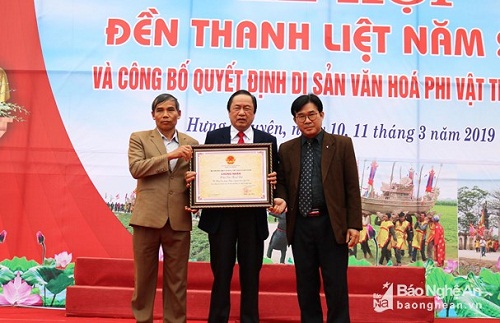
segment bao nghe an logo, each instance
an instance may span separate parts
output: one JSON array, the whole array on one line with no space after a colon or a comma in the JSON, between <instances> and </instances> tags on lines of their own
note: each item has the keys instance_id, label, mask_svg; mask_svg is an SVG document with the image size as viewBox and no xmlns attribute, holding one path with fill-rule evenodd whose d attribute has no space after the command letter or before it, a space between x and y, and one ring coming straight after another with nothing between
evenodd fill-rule
<instances>
[{"instance_id":1,"label":"bao nghe an logo","mask_svg":"<svg viewBox=\"0 0 500 323\"><path fill-rule=\"evenodd\" d=\"M386 282L382 285L383 294L373 293L373 307L375 312L380 313L389 310L408 310L413 311L415 310L434 311L434 297L426 297L425 288L416 286L403 284L397 284Z\"/></svg>"},{"instance_id":2,"label":"bao nghe an logo","mask_svg":"<svg viewBox=\"0 0 500 323\"><path fill-rule=\"evenodd\" d=\"M383 286L385 293L383 294L374 293L373 296L373 307L376 312L380 313L390 309L391 311L393 308L393 283L386 282Z\"/></svg>"}]
</instances>

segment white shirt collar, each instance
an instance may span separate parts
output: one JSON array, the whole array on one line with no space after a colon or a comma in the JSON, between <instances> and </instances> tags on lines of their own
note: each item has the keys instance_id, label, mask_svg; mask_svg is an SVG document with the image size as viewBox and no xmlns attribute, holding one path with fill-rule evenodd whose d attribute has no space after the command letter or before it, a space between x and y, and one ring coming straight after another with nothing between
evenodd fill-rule
<instances>
[{"instance_id":1,"label":"white shirt collar","mask_svg":"<svg viewBox=\"0 0 500 323\"><path fill-rule=\"evenodd\" d=\"M245 139L245 143L253 143L254 141L254 132L252 127L250 125L250 127L246 129L243 133L245 134L244 141ZM230 129L230 133L231 143L235 143L237 142L239 138L238 136L239 130L238 130L233 126L231 124Z\"/></svg>"},{"instance_id":2,"label":"white shirt collar","mask_svg":"<svg viewBox=\"0 0 500 323\"><path fill-rule=\"evenodd\" d=\"M177 130L175 131L173 136L171 140L170 140L165 136L162 134L158 128L156 128L162 139L166 140L168 142L174 141L178 143L179 142L178 138L178 134Z\"/></svg>"}]
</instances>

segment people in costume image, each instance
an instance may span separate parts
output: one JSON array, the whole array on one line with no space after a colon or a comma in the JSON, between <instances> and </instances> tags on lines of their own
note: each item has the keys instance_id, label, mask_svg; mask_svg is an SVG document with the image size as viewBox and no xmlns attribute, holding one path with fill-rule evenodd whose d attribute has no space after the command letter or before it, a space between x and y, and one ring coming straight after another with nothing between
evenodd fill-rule
<instances>
[{"instance_id":1,"label":"people in costume image","mask_svg":"<svg viewBox=\"0 0 500 323\"><path fill-rule=\"evenodd\" d=\"M381 221L379 230L376 238L378 246L381 251L381 255L378 263L383 266L384 258L388 264L391 260L391 249L392 245L391 238L395 243L397 241L397 237L394 228L394 223L390 219L392 216L391 211L381 215Z\"/></svg>"},{"instance_id":2,"label":"people in costume image","mask_svg":"<svg viewBox=\"0 0 500 323\"><path fill-rule=\"evenodd\" d=\"M493 243L493 252L497 252L499 247L499 242L498 240L494 240Z\"/></svg>"},{"instance_id":3,"label":"people in costume image","mask_svg":"<svg viewBox=\"0 0 500 323\"><path fill-rule=\"evenodd\" d=\"M415 262L417 259L417 253L420 252L421 257L423 261L426 261L427 259L425 251L426 236L427 226L428 228L427 216L426 212L421 212L418 216L416 222L414 226L414 236L412 244L413 249L411 262Z\"/></svg>"},{"instance_id":4,"label":"people in costume image","mask_svg":"<svg viewBox=\"0 0 500 323\"><path fill-rule=\"evenodd\" d=\"M440 216L436 214L433 218L434 228L434 260L436 265L440 267L444 266L445 257L446 253L446 246L444 229L440 222Z\"/></svg>"},{"instance_id":5,"label":"people in costume image","mask_svg":"<svg viewBox=\"0 0 500 323\"><path fill-rule=\"evenodd\" d=\"M405 220L409 223L409 225L407 233L407 239L408 253L408 257L412 258L412 253L413 249L412 244L414 235L413 224L413 216L408 211L405 216ZM405 254L405 250L401 250L401 255L404 256Z\"/></svg>"},{"instance_id":6,"label":"people in costume image","mask_svg":"<svg viewBox=\"0 0 500 323\"><path fill-rule=\"evenodd\" d=\"M490 233L490 236L487 242L487 252L496 252L495 247L495 243L498 243L498 241L493 239Z\"/></svg>"},{"instance_id":7,"label":"people in costume image","mask_svg":"<svg viewBox=\"0 0 500 323\"><path fill-rule=\"evenodd\" d=\"M401 261L404 251L408 249L407 237L411 227L410 223L406 219L406 215L403 211L398 214L398 219L395 223L394 229L396 233L397 240L394 245L395 252L396 258L396 266L401 266Z\"/></svg>"},{"instance_id":8,"label":"people in costume image","mask_svg":"<svg viewBox=\"0 0 500 323\"><path fill-rule=\"evenodd\" d=\"M434 240L435 234L435 225L433 212L429 212L427 215L427 220L428 224L427 229L426 240L425 245L426 243L426 255L428 259L433 259L434 244L435 244Z\"/></svg>"},{"instance_id":9,"label":"people in costume image","mask_svg":"<svg viewBox=\"0 0 500 323\"><path fill-rule=\"evenodd\" d=\"M359 244L360 244L363 254L364 258L373 258L373 256L369 245L369 241L373 236L375 233L373 228L371 225L371 214L367 212L363 212L362 215L362 229L360 232Z\"/></svg>"}]
</instances>

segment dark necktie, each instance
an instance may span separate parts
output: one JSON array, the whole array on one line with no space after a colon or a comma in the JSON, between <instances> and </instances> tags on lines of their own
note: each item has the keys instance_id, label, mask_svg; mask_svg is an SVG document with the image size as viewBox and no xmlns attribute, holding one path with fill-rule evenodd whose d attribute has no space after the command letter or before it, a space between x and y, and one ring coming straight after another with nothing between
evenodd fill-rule
<instances>
[{"instance_id":1,"label":"dark necktie","mask_svg":"<svg viewBox=\"0 0 500 323\"><path fill-rule=\"evenodd\" d=\"M244 140L244 133L240 131L239 133L238 131L238 135L239 139L237 143L239 144L243 144L245 143Z\"/></svg>"},{"instance_id":2,"label":"dark necktie","mask_svg":"<svg viewBox=\"0 0 500 323\"><path fill-rule=\"evenodd\" d=\"M312 180L313 158L313 153L312 140L308 140L305 146L305 150L304 159L302 165L300 181L299 188L299 211L303 216L307 216L312 206Z\"/></svg>"}]
</instances>

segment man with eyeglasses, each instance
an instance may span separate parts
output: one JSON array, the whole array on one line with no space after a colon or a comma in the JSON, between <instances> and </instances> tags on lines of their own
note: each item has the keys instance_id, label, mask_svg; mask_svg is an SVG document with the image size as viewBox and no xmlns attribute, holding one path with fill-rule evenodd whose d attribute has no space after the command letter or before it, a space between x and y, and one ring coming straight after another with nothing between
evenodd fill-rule
<instances>
[{"instance_id":1,"label":"man with eyeglasses","mask_svg":"<svg viewBox=\"0 0 500 323\"><path fill-rule=\"evenodd\" d=\"M285 200L288 208L287 215L287 239L292 248L295 263L297 291L302 323L324 323L320 295L320 285L322 279L328 308L327 323L350 322L347 281L348 249L353 247L358 243L359 233L362 228L362 216L357 166L352 140L348 137L329 134L322 129L324 114L322 101L315 94L301 95L292 103L291 110L295 122L301 132L301 136L286 142L280 146L279 153L280 160L276 193L276 197Z\"/></svg>"}]
</instances>

